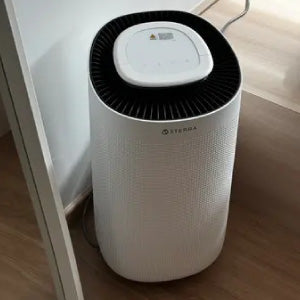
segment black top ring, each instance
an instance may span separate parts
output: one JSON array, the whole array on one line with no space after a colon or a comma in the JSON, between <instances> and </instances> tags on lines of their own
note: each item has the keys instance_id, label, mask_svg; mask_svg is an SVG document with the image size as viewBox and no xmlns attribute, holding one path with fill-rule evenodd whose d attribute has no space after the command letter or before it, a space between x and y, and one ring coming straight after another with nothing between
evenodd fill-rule
<instances>
[{"instance_id":1,"label":"black top ring","mask_svg":"<svg viewBox=\"0 0 300 300\"><path fill-rule=\"evenodd\" d=\"M241 80L241 74L238 61L232 49L222 34L208 22L197 16L189 13L177 11L153 11L149 12L136 13L119 17L109 22L100 29L95 38L91 47L89 64L91 81L96 92L101 100L112 109L120 113L134 118L148 120L176 120L189 118L209 113L221 107L230 101L240 88ZM206 43L211 52L214 64L212 72L204 79L190 84L167 88L143 88L130 85L120 78L115 68L113 58L113 46L116 39L121 32L134 25L154 21L168 21L180 23L190 27L198 33Z\"/></svg>"}]
</instances>

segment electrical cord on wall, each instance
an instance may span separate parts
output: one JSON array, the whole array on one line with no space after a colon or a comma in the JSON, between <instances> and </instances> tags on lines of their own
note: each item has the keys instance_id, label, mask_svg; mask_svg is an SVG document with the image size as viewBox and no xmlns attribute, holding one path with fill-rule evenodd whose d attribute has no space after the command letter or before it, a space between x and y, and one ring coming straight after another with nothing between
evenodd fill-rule
<instances>
[{"instance_id":1,"label":"electrical cord on wall","mask_svg":"<svg viewBox=\"0 0 300 300\"><path fill-rule=\"evenodd\" d=\"M231 19L226 23L225 24L220 30L223 33L223 35L228 28L228 27L241 18L247 14L250 8L250 0L245 0L245 7L243 11L239 14ZM213 6L221 0L216 0L213 2L204 9L199 15L201 15Z\"/></svg>"},{"instance_id":2,"label":"electrical cord on wall","mask_svg":"<svg viewBox=\"0 0 300 300\"><path fill-rule=\"evenodd\" d=\"M82 215L81 224L82 229L83 233L84 236L87 242L94 248L99 249L99 248L98 244L90 239L87 227L87 215L88 209L90 205L92 202L93 198L93 194L91 193L85 201Z\"/></svg>"}]
</instances>

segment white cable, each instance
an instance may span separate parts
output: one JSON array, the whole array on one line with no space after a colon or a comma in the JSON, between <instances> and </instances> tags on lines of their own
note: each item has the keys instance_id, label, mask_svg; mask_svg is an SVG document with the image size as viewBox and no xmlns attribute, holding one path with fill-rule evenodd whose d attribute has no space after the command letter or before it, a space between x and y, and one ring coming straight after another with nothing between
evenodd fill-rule
<instances>
[{"instance_id":1,"label":"white cable","mask_svg":"<svg viewBox=\"0 0 300 300\"><path fill-rule=\"evenodd\" d=\"M220 31L223 33L224 33L229 26L233 23L241 18L246 15L250 8L250 0L246 0L245 3L245 7L243 11L238 15L235 17L231 19L222 27Z\"/></svg>"},{"instance_id":2,"label":"white cable","mask_svg":"<svg viewBox=\"0 0 300 300\"><path fill-rule=\"evenodd\" d=\"M215 0L215 1L208 5L204 10L199 13L199 16L206 12L208 10L218 2L221 0Z\"/></svg>"},{"instance_id":3,"label":"white cable","mask_svg":"<svg viewBox=\"0 0 300 300\"><path fill-rule=\"evenodd\" d=\"M220 30L223 34L227 29L228 27L236 21L238 20L247 14L250 8L250 0L245 0L245 7L243 11L240 14L233 18L228 21ZM199 14L199 16L206 12L208 10L213 6L221 0L215 0L202 11Z\"/></svg>"}]
</instances>

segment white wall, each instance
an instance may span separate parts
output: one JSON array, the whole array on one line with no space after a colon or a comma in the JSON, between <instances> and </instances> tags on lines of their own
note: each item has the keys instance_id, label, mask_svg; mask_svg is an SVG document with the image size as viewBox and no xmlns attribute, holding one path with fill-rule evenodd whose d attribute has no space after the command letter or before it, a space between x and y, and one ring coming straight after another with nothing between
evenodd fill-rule
<instances>
[{"instance_id":1,"label":"white wall","mask_svg":"<svg viewBox=\"0 0 300 300\"><path fill-rule=\"evenodd\" d=\"M120 0L116 1L102 0L50 0L26 0L21 1L13 0L14 5L27 58L41 111L47 137L58 183L65 206L91 185L89 149L89 126L88 103L87 67L89 47L95 34L102 25L114 17L123 14L150 9L174 9L189 10L203 0Z\"/></svg>"},{"instance_id":2,"label":"white wall","mask_svg":"<svg viewBox=\"0 0 300 300\"><path fill-rule=\"evenodd\" d=\"M9 130L9 126L6 114L3 103L2 104L1 94L0 97L0 137L6 134Z\"/></svg>"}]
</instances>

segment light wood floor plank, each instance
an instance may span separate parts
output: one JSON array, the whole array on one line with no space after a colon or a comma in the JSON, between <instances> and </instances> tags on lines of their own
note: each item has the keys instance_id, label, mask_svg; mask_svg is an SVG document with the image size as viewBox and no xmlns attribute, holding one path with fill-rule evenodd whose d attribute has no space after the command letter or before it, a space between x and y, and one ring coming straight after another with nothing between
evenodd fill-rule
<instances>
[{"instance_id":1,"label":"light wood floor plank","mask_svg":"<svg viewBox=\"0 0 300 300\"><path fill-rule=\"evenodd\" d=\"M46 255L35 218L32 206L14 144L11 135L8 134L0 139L0 300L45 300L56 299Z\"/></svg>"},{"instance_id":2,"label":"light wood floor plank","mask_svg":"<svg viewBox=\"0 0 300 300\"><path fill-rule=\"evenodd\" d=\"M294 110L300 112L300 4L298 0L251 0L251 5L249 13L244 17L229 27L225 34L228 39L234 47L241 62L244 78L244 89L252 93L279 104ZM208 20L218 28L220 28L231 18L235 16L243 10L245 0L220 0L217 4L203 14L203 17Z\"/></svg>"}]
</instances>

